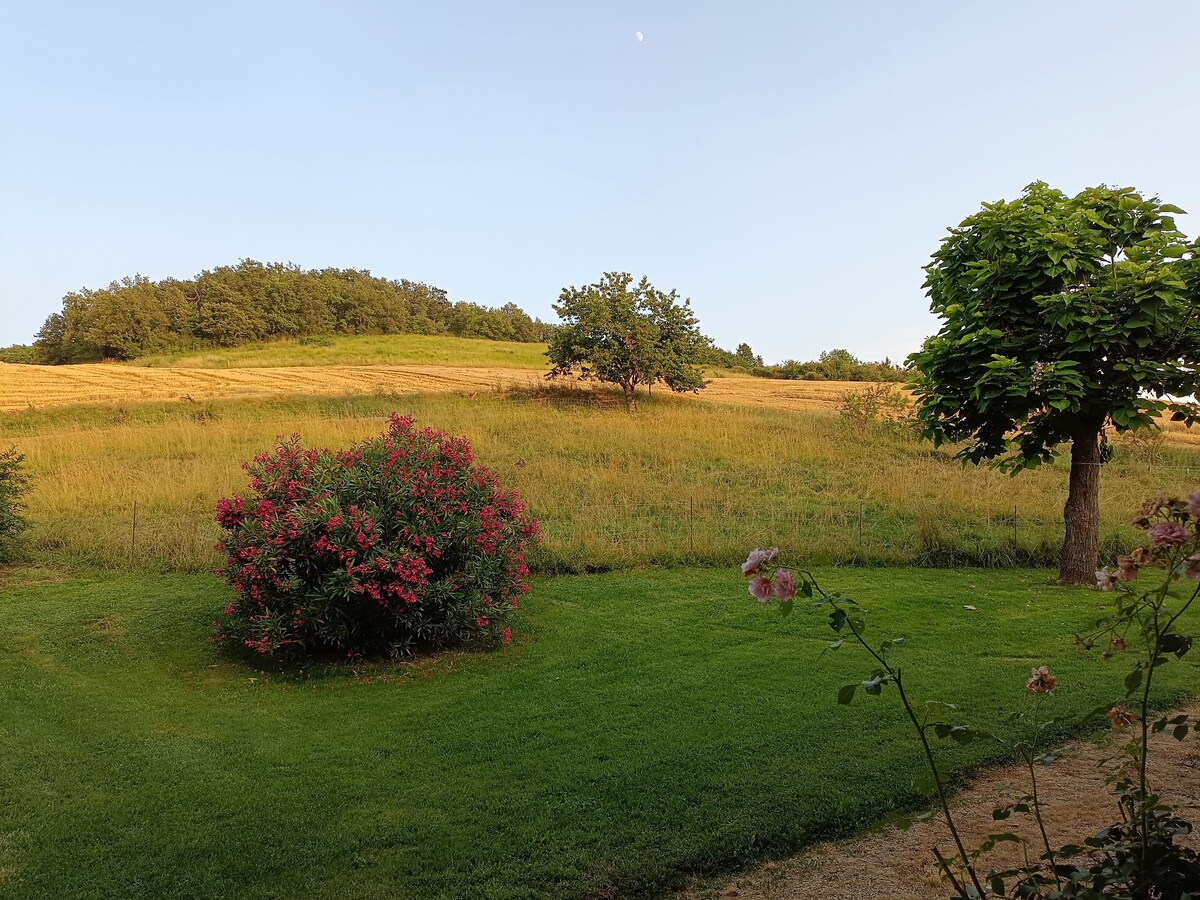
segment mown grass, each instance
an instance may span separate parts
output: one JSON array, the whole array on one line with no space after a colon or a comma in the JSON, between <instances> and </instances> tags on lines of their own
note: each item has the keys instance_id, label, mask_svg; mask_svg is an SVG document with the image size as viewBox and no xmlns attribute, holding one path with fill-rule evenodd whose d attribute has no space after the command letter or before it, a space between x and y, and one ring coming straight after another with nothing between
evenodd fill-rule
<instances>
[{"instance_id":1,"label":"mown grass","mask_svg":"<svg viewBox=\"0 0 1200 900\"><path fill-rule=\"evenodd\" d=\"M82 576L65 579L33 570L17 572L4 588L0 651L0 892L12 897L518 897L649 896L674 887L689 873L717 873L857 828L916 798L910 786L921 761L893 697L859 698L850 708L835 705L836 688L867 673L867 661L852 651L818 657L830 634L822 614L807 610L787 619L749 599L737 570L681 570L541 580L528 596L515 645L494 654L450 654L403 665L262 673L205 641L209 622L225 600L226 590L209 576ZM1070 634L1088 624L1111 598L1092 591L1047 587L1048 571L856 571L821 572L826 582L863 602L876 636L906 635L900 657L914 698L957 702L973 723L1007 734L1003 718L1027 700L1022 684L1032 666L1047 663L1061 678L1052 713L1074 717L1120 695L1124 666L1074 654ZM956 772L1002 755L999 746L944 750ZM1160 700L1195 682L1191 665L1165 667Z\"/></svg>"},{"instance_id":2,"label":"mown grass","mask_svg":"<svg viewBox=\"0 0 1200 900\"><path fill-rule=\"evenodd\" d=\"M548 368L545 344L509 342L438 335L399 334L380 335L333 336L293 340L283 340L216 350L159 354L140 358L129 363L136 366L200 368L250 368L347 365L441 365L459 367L502 367L541 370Z\"/></svg>"},{"instance_id":3,"label":"mown grass","mask_svg":"<svg viewBox=\"0 0 1200 900\"><path fill-rule=\"evenodd\" d=\"M380 430L389 411L411 413L421 423L470 436L480 461L494 468L524 496L545 527L544 551L534 560L543 571L593 571L644 565L727 564L743 558L750 545L781 545L825 562L1007 565L1052 564L1061 540L1061 509L1066 490L1065 466L1047 467L1012 478L985 468L963 467L944 452L883 426L860 432L846 428L832 411L792 411L655 397L635 415L587 404L590 394L540 395L536 391L511 394L313 397L33 410L0 416L0 443L23 451L35 486L29 499L32 555L42 563L205 571L214 563L212 510L217 499L245 489L241 463L292 431L312 445L341 446ZM1102 514L1106 556L1137 537L1125 524L1146 496L1195 490L1200 481L1200 453L1169 447L1154 468L1134 463L1123 450L1102 475Z\"/></svg>"}]
</instances>

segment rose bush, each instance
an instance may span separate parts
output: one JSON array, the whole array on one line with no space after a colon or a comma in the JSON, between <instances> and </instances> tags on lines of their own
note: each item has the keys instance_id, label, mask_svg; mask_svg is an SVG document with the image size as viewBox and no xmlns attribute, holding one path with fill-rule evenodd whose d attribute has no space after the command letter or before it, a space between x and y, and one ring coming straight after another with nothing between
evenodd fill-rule
<instances>
[{"instance_id":1,"label":"rose bush","mask_svg":"<svg viewBox=\"0 0 1200 900\"><path fill-rule=\"evenodd\" d=\"M510 617L528 586L525 553L539 539L538 527L514 491L505 491L492 471L475 465L468 441L415 425L412 418L392 414L387 431L342 451L303 448L296 434L244 466L250 474L250 494L220 500L215 517L226 534L219 547L227 558L219 571L236 594L214 626L214 640L234 642L264 655L329 653L398 655L462 644L495 644L511 640Z\"/></svg>"}]
</instances>

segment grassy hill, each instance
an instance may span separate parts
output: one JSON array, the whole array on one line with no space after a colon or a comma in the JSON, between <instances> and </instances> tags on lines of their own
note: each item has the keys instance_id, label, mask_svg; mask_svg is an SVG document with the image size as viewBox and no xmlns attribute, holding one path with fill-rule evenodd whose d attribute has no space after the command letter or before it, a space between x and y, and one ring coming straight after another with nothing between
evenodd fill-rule
<instances>
[{"instance_id":1,"label":"grassy hill","mask_svg":"<svg viewBox=\"0 0 1200 900\"><path fill-rule=\"evenodd\" d=\"M401 335L338 336L276 341L219 350L151 355L134 360L126 365L148 367L212 368L218 369L311 366L413 365L440 365L458 367L497 367L539 370L547 368L546 344L509 342L438 335L405 334Z\"/></svg>"}]
</instances>

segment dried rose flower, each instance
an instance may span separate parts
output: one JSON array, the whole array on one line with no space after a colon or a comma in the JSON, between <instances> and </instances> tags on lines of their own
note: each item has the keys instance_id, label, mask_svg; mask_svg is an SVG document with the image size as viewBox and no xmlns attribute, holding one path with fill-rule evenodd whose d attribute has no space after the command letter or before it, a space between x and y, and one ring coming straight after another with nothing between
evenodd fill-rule
<instances>
[{"instance_id":1,"label":"dried rose flower","mask_svg":"<svg viewBox=\"0 0 1200 900\"><path fill-rule=\"evenodd\" d=\"M1117 729L1131 725L1139 721L1139 717L1129 711L1122 705L1117 705L1110 709L1106 714L1112 728Z\"/></svg>"},{"instance_id":2,"label":"dried rose flower","mask_svg":"<svg viewBox=\"0 0 1200 900\"><path fill-rule=\"evenodd\" d=\"M1057 677L1049 673L1047 665L1032 669L1032 677L1027 681L1026 686L1029 691L1033 693L1048 694L1052 693L1055 689L1057 685Z\"/></svg>"}]
</instances>

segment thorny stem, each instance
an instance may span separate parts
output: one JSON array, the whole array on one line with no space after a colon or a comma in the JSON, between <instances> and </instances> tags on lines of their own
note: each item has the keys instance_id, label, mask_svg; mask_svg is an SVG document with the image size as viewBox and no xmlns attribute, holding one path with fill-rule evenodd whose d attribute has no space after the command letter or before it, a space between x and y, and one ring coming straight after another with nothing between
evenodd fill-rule
<instances>
[{"instance_id":1,"label":"thorny stem","mask_svg":"<svg viewBox=\"0 0 1200 900\"><path fill-rule=\"evenodd\" d=\"M895 684L904 708L920 740L926 759L931 771L938 797L946 822L962 861L980 898L986 895L970 859L954 822L941 778L926 735L926 728L919 721L904 689L900 671L890 666L881 654L876 652L865 640L854 624L850 617L846 617L846 623L854 637L883 668Z\"/></svg>"},{"instance_id":2,"label":"thorny stem","mask_svg":"<svg viewBox=\"0 0 1200 900\"><path fill-rule=\"evenodd\" d=\"M1057 888L1061 891L1062 887L1061 879L1057 871L1054 852L1051 847L1041 813L1035 769L1033 764L1036 753L1038 732L1038 716L1042 699L1040 694L1036 702L1033 716L1034 734L1026 760L1030 775L1033 807L1034 815L1037 822L1055 880Z\"/></svg>"},{"instance_id":3,"label":"thorny stem","mask_svg":"<svg viewBox=\"0 0 1200 900\"><path fill-rule=\"evenodd\" d=\"M1171 583L1168 576L1153 605L1153 629L1150 636L1150 650L1140 707L1141 717L1141 742L1139 763L1139 805L1141 856L1143 872L1147 863L1148 845L1147 764L1148 760L1149 718L1149 698L1158 650L1160 631L1160 611Z\"/></svg>"}]
</instances>

